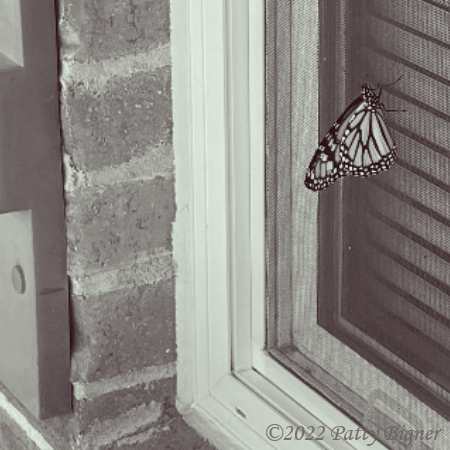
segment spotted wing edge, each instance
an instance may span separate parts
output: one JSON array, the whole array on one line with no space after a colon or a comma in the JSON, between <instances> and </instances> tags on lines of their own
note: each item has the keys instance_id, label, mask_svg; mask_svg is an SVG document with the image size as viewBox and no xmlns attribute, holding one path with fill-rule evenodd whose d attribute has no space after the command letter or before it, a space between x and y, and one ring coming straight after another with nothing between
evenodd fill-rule
<instances>
[{"instance_id":1,"label":"spotted wing edge","mask_svg":"<svg viewBox=\"0 0 450 450\"><path fill-rule=\"evenodd\" d=\"M331 127L326 135L322 139L311 160L306 173L304 183L307 188L313 191L318 191L323 190L335 182L340 178L348 174L350 170L346 166L341 154L342 154L341 146L345 131L349 124L349 120L353 115L356 110L362 106L363 102L362 96L359 96L351 103ZM314 176L314 172L316 168L317 164L324 164L321 160L321 155L325 155L330 159L325 162L332 162L334 166L331 173L321 177Z\"/></svg>"}]
</instances>

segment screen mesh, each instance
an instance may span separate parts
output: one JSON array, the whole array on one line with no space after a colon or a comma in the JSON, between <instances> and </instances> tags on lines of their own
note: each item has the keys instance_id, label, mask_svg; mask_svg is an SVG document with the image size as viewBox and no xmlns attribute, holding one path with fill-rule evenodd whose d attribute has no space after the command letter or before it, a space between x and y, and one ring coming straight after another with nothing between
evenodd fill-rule
<instances>
[{"instance_id":1,"label":"screen mesh","mask_svg":"<svg viewBox=\"0 0 450 450\"><path fill-rule=\"evenodd\" d=\"M386 115L398 146L398 160L396 166L387 172L367 180L346 183L344 206L344 290L341 307L344 317L446 390L450 390L449 368L450 364L450 263L450 219L448 150L450 146L449 105L449 14L446 9L421 0L392 2L385 0L367 1L358 19L363 29L361 42L357 44L358 58L354 60L353 71L356 79L367 77L381 84L389 84L401 76L398 82L386 88L382 99L389 109L400 110Z\"/></svg>"},{"instance_id":2,"label":"screen mesh","mask_svg":"<svg viewBox=\"0 0 450 450\"><path fill-rule=\"evenodd\" d=\"M449 231L448 166L449 130L448 114L449 8L446 2L415 0L334 1L266 0L266 207L268 349L273 355L357 420L362 421L372 391L379 390L411 410L426 426L435 428L447 423L442 417L449 399L445 369L450 345L449 329L448 262ZM364 180L349 177L320 195L307 191L303 184L305 170L321 136L351 99L358 95L362 82L389 83L401 76L401 81L385 89L382 100L390 109L407 109L406 113L392 113L388 120L398 145L399 161L394 168L383 174ZM432 448L445 448L445 440L433 443Z\"/></svg>"}]
</instances>

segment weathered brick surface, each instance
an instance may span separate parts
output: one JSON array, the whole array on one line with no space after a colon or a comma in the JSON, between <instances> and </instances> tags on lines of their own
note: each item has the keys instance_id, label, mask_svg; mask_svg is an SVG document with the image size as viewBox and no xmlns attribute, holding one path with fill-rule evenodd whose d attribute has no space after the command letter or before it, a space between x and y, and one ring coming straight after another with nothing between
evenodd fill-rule
<instances>
[{"instance_id":1,"label":"weathered brick surface","mask_svg":"<svg viewBox=\"0 0 450 450\"><path fill-rule=\"evenodd\" d=\"M77 266L79 271L99 270L119 264L124 261L133 261L133 255L141 254L145 251L151 253L158 249L171 250L171 227L175 213L173 180L157 176L155 179L143 182L123 183L105 187L101 189L95 188L84 190L67 196L67 224L69 243L69 267Z\"/></svg>"},{"instance_id":2,"label":"weathered brick surface","mask_svg":"<svg viewBox=\"0 0 450 450\"><path fill-rule=\"evenodd\" d=\"M164 424L162 424L155 436L147 443L147 447L135 447L135 450L141 449L144 450L176 450L180 449L199 450L214 450L215 448L204 439L200 437L193 429L189 427L186 423L180 416L176 415L173 419ZM126 448L121 450L132 450L132 447Z\"/></svg>"},{"instance_id":3,"label":"weathered brick surface","mask_svg":"<svg viewBox=\"0 0 450 450\"><path fill-rule=\"evenodd\" d=\"M28 440L21 430L16 425L0 412L0 450L39 450L32 442Z\"/></svg>"},{"instance_id":4,"label":"weathered brick surface","mask_svg":"<svg viewBox=\"0 0 450 450\"><path fill-rule=\"evenodd\" d=\"M45 441L56 450L72 450L74 442L71 416L66 416L40 421L30 416L29 418L30 424L30 428L34 426L38 431L41 440ZM0 408L0 450L40 450L21 428ZM27 415L27 411L19 404L12 400L15 406L22 414Z\"/></svg>"},{"instance_id":5,"label":"weathered brick surface","mask_svg":"<svg viewBox=\"0 0 450 450\"><path fill-rule=\"evenodd\" d=\"M186 423L179 415L174 415L170 420L162 421L156 426L143 431L133 436L129 436L114 443L100 447L98 450L216 450L213 446L200 436L191 428Z\"/></svg>"},{"instance_id":6,"label":"weathered brick surface","mask_svg":"<svg viewBox=\"0 0 450 450\"><path fill-rule=\"evenodd\" d=\"M9 411L13 411L13 414L19 414L23 415L28 423L29 430L35 429L41 440L46 442L55 450L72 450L74 446L77 425L75 423L73 414L69 414L52 418L45 420L40 420L29 414L27 410L0 384L0 389L2 393L9 401ZM3 408L0 408L0 450L17 450L15 449L38 450L37 446L30 439L26 433L11 417Z\"/></svg>"},{"instance_id":7,"label":"weathered brick surface","mask_svg":"<svg viewBox=\"0 0 450 450\"><path fill-rule=\"evenodd\" d=\"M62 106L63 132L65 151L70 154L76 167L83 170L90 170L118 164L129 161L132 157L142 156L153 148L171 142L171 112L170 67L163 67L151 72L139 72L130 77L116 77L109 80L101 93L91 90L81 80L75 85L68 85L63 93ZM166 156L172 160L172 152Z\"/></svg>"},{"instance_id":8,"label":"weathered brick surface","mask_svg":"<svg viewBox=\"0 0 450 450\"><path fill-rule=\"evenodd\" d=\"M62 20L61 27L62 42L65 53L71 52L77 61L91 61L120 56L150 49L169 41L169 0L60 0Z\"/></svg>"},{"instance_id":9,"label":"weathered brick surface","mask_svg":"<svg viewBox=\"0 0 450 450\"><path fill-rule=\"evenodd\" d=\"M74 326L73 343L74 347L73 370L73 379L96 380L107 377L111 377L128 372L129 370L164 364L175 360L175 315L173 278L159 283L153 286L142 286L131 289L125 289L89 298L76 297L72 299Z\"/></svg>"},{"instance_id":10,"label":"weathered brick surface","mask_svg":"<svg viewBox=\"0 0 450 450\"><path fill-rule=\"evenodd\" d=\"M168 378L170 379L157 380L147 384L141 384L124 389L117 390L91 399L84 399L76 401L74 405L74 410L79 419L79 433L85 434L90 432L94 423L113 419L124 414L128 411L143 405L149 405L153 402L157 402L164 404L175 398L175 378Z\"/></svg>"}]
</instances>

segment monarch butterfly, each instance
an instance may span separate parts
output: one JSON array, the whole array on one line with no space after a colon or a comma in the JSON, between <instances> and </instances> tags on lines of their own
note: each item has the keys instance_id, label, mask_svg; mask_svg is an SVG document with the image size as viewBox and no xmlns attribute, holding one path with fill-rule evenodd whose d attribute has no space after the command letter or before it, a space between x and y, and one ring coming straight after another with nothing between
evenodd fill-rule
<instances>
[{"instance_id":1,"label":"monarch butterfly","mask_svg":"<svg viewBox=\"0 0 450 450\"><path fill-rule=\"evenodd\" d=\"M309 165L305 179L305 186L314 191L325 189L339 178L346 175L361 176L368 176L376 174L389 168L396 158L396 146L386 126L383 115L383 111L388 111L380 100L382 88L375 89L364 83L361 93L346 109L333 125L320 143Z\"/></svg>"}]
</instances>

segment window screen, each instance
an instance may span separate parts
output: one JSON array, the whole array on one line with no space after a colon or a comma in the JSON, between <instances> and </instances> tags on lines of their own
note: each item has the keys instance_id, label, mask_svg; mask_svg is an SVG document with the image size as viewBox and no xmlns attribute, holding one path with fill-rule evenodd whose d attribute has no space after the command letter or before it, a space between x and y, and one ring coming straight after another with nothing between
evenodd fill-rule
<instances>
[{"instance_id":1,"label":"window screen","mask_svg":"<svg viewBox=\"0 0 450 450\"><path fill-rule=\"evenodd\" d=\"M450 139L449 114L449 38L450 9L447 2L416 0L338 0L334 1L266 0L266 240L267 350L279 361L356 420L362 423L373 391L379 391L411 412L430 428L441 429L450 415L450 358L449 235L448 154ZM307 190L303 183L305 171L320 139L349 102L359 95L362 83L389 84L401 77L398 82L385 87L382 100L389 109L404 110L385 114L397 144L398 161L390 171L365 179L348 176L319 194ZM446 448L434 442L432 448Z\"/></svg>"},{"instance_id":2,"label":"window screen","mask_svg":"<svg viewBox=\"0 0 450 450\"><path fill-rule=\"evenodd\" d=\"M334 267L327 266L325 270L336 272L336 281L341 284L341 296L334 295L336 287L323 281L320 290L319 322L443 414L449 415L450 405L442 396L440 391L400 368L395 362L382 355L340 323L344 319L417 369L437 386L450 391L450 285L449 181L448 150L450 146L449 105L449 29L450 17L447 6L419 0L409 1L372 0L360 3L348 22L357 36L349 45L351 80L354 91L367 79L373 83L388 84L401 77L397 83L385 88L382 102L399 112L385 113L398 146L398 160L396 166L385 173L364 180L348 180L344 183L341 216L330 215L330 210L323 209L326 230L338 228L332 222L341 221L342 237L341 248L333 244L330 236L325 237L321 251L322 259L332 259L331 252L341 252L333 258L339 263Z\"/></svg>"}]
</instances>

